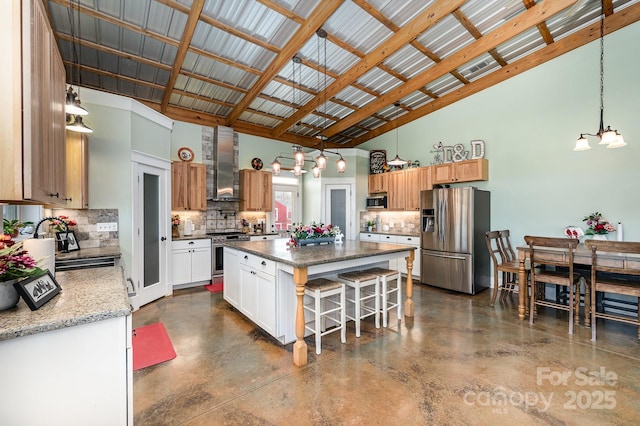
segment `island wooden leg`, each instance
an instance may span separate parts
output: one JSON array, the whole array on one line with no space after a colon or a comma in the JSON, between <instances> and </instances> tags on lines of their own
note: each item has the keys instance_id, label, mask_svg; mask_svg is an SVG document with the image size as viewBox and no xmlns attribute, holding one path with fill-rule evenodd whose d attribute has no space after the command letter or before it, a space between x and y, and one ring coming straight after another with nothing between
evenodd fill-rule
<instances>
[{"instance_id":1,"label":"island wooden leg","mask_svg":"<svg viewBox=\"0 0 640 426\"><path fill-rule=\"evenodd\" d=\"M523 250L519 250L518 253L519 268L518 275L519 273L518 279L519 287L518 291L519 299L518 314L520 321L525 319L526 306L528 297L528 288L527 275L525 266L526 252Z\"/></svg>"},{"instance_id":2,"label":"island wooden leg","mask_svg":"<svg viewBox=\"0 0 640 426\"><path fill-rule=\"evenodd\" d=\"M304 339L305 330L304 307L304 295L305 285L307 281L307 268L294 268L294 273L293 277L296 288L297 305L296 308L296 322L295 324L296 340L293 347L293 364L299 367L307 364L307 345Z\"/></svg>"},{"instance_id":3,"label":"island wooden leg","mask_svg":"<svg viewBox=\"0 0 640 426\"><path fill-rule=\"evenodd\" d=\"M414 303L412 299L413 291L413 285L412 274L413 264L415 257L414 250L411 250L406 258L407 273L406 288L406 296L407 298L405 302L405 316L410 317L414 317Z\"/></svg>"}]
</instances>

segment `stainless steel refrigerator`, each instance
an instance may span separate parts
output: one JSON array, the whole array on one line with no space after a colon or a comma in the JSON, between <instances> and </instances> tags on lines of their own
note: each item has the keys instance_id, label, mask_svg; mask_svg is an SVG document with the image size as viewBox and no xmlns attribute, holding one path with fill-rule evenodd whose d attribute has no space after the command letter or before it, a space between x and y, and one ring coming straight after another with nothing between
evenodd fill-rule
<instances>
[{"instance_id":1,"label":"stainless steel refrigerator","mask_svg":"<svg viewBox=\"0 0 640 426\"><path fill-rule=\"evenodd\" d=\"M439 188L421 192L421 219L422 223L421 242L421 283L470 294L475 294L484 289L489 287L491 282L490 259L486 249L485 234L490 228L490 193L473 187L458 187L454 188Z\"/></svg>"}]
</instances>

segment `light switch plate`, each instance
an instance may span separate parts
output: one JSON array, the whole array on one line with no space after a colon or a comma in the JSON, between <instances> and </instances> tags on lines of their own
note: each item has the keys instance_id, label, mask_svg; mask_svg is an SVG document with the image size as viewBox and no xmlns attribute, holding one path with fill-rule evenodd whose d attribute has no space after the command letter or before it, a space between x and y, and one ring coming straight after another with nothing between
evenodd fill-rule
<instances>
[{"instance_id":1,"label":"light switch plate","mask_svg":"<svg viewBox=\"0 0 640 426\"><path fill-rule=\"evenodd\" d=\"M108 223L97 223L97 232L110 232L117 231L118 227L117 222L110 222Z\"/></svg>"}]
</instances>

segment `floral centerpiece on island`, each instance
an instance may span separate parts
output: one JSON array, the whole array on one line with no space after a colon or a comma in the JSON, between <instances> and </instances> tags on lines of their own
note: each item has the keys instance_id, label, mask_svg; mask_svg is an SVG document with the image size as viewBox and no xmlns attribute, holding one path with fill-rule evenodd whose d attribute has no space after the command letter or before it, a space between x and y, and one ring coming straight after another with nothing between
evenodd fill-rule
<instances>
[{"instance_id":1,"label":"floral centerpiece on island","mask_svg":"<svg viewBox=\"0 0 640 426\"><path fill-rule=\"evenodd\" d=\"M585 232L588 235L605 235L611 232L615 232L616 231L615 227L602 217L602 214L599 212L595 212L582 219L588 226Z\"/></svg>"},{"instance_id":2,"label":"floral centerpiece on island","mask_svg":"<svg viewBox=\"0 0 640 426\"><path fill-rule=\"evenodd\" d=\"M286 244L292 247L296 247L300 245L300 241L312 242L310 240L317 240L313 243L330 242L334 241L336 236L341 233L339 226L320 224L312 222L308 225L301 224L295 225L290 235L290 241Z\"/></svg>"}]
</instances>

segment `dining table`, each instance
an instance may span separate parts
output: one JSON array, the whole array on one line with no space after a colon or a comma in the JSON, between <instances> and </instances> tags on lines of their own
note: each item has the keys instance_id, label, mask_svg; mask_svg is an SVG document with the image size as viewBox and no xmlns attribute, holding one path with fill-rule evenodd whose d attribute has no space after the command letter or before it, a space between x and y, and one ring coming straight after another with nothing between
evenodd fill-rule
<instances>
[{"instance_id":1,"label":"dining table","mask_svg":"<svg viewBox=\"0 0 640 426\"><path fill-rule=\"evenodd\" d=\"M640 270L640 257L634 255L622 253L608 253L604 254L598 253L598 264L603 263L612 266ZM528 268L530 270L530 250L529 246L517 246L519 268L518 273L518 283L527 283ZM574 266L585 266L590 267L592 263L592 254L590 250L583 241L577 247L574 252L573 259ZM568 252L555 248L536 248L536 252L540 259L549 260L565 260ZM525 319L528 303L528 291L519 291L518 317L521 321ZM585 296L585 325L590 326L590 301ZM591 277L585 275L586 285L589 285Z\"/></svg>"}]
</instances>

